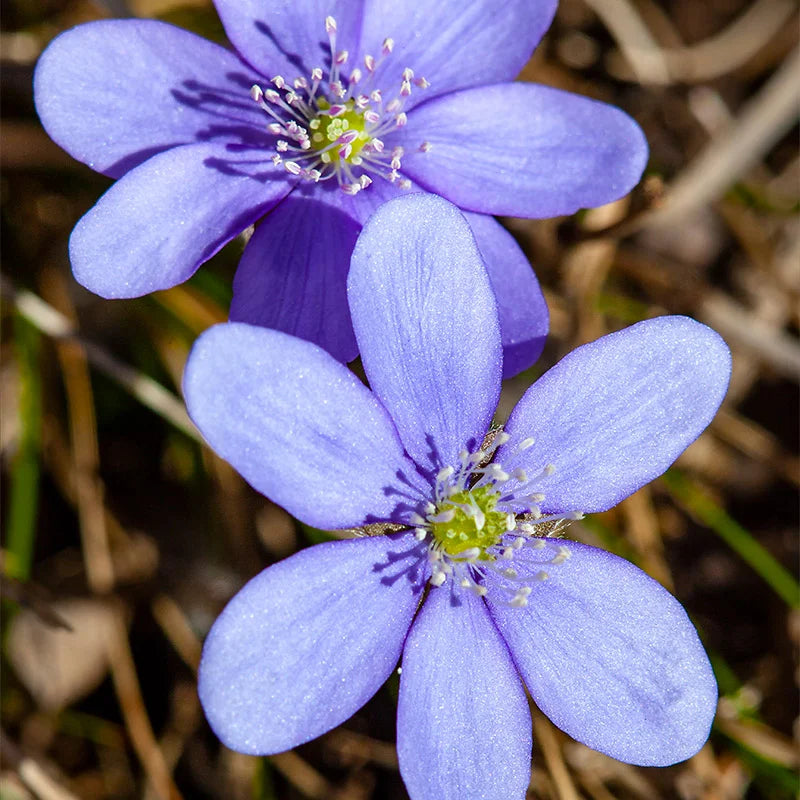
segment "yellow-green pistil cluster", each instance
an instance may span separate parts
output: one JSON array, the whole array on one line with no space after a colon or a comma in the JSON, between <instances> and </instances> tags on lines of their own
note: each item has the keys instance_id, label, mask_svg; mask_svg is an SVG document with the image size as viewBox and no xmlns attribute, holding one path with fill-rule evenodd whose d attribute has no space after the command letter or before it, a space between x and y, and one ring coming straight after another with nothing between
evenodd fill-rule
<instances>
[{"instance_id":1,"label":"yellow-green pistil cluster","mask_svg":"<svg viewBox=\"0 0 800 800\"><path fill-rule=\"evenodd\" d=\"M344 104L346 110L334 117L321 115L310 121L309 126L312 132L310 137L311 149L315 151L323 151L320 157L323 164L337 164L342 157L339 150L344 150L347 154L345 161L358 166L361 162L360 153L371 137L366 131L366 121L363 113L355 109L355 102L351 99ZM330 146L339 142L348 131L352 137L343 148ZM327 110L331 104L321 98L318 103L320 110Z\"/></svg>"},{"instance_id":2,"label":"yellow-green pistil cluster","mask_svg":"<svg viewBox=\"0 0 800 800\"><path fill-rule=\"evenodd\" d=\"M486 560L492 557L486 554L486 549L498 543L503 535L508 531L508 515L496 509L500 494L488 487L479 487L469 490L465 489L450 496L439 504L436 517L449 517L452 511L452 517L447 521L433 522L431 526L433 538L446 554L454 556L472 548L480 549L479 560Z\"/></svg>"}]
</instances>

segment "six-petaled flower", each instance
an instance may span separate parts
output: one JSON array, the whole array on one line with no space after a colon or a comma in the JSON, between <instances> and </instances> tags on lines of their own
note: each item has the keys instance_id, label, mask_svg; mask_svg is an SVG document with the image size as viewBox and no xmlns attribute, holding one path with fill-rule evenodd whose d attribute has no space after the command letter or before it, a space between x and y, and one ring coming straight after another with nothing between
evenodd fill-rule
<instances>
[{"instance_id":1,"label":"six-petaled flower","mask_svg":"<svg viewBox=\"0 0 800 800\"><path fill-rule=\"evenodd\" d=\"M556 0L464 0L435 3L337 0L214 0L235 53L178 28L152 20L108 20L81 25L57 38L40 58L35 77L36 107L48 134L77 159L118 180L76 226L69 246L77 280L103 297L131 297L178 284L248 226L261 221L247 244L235 278L231 318L279 329L320 344L342 361L357 354L346 298L346 277L353 245L364 221L380 203L413 187L442 195L464 209L486 263L498 306L506 376L518 372L536 360L548 328L547 311L531 268L513 239L489 214L547 218L602 204L624 195L639 180L648 151L638 126L617 108L544 86L512 82L551 22Z\"/></svg>"},{"instance_id":2,"label":"six-petaled flower","mask_svg":"<svg viewBox=\"0 0 800 800\"><path fill-rule=\"evenodd\" d=\"M239 323L222 324L201 335L190 356L184 382L188 410L207 439L251 484L309 525L332 529L392 522L395 532L317 545L265 570L242 589L217 620L205 644L198 688L209 722L226 745L247 753L276 753L312 739L344 721L374 694L402 658L397 738L401 772L413 799L524 798L530 775L531 725L524 685L539 708L569 735L615 758L641 765L667 765L694 755L707 737L718 696L713 674L693 626L675 598L642 572L617 556L557 536L564 522L611 507L663 472L709 423L727 390L730 354L717 333L683 316L648 320L580 347L549 370L525 393L502 429L489 430L503 374L501 338L490 282L468 225L453 205L427 194L387 202L367 222L354 250L348 285L350 309L370 390L321 348L284 333Z\"/></svg>"}]
</instances>

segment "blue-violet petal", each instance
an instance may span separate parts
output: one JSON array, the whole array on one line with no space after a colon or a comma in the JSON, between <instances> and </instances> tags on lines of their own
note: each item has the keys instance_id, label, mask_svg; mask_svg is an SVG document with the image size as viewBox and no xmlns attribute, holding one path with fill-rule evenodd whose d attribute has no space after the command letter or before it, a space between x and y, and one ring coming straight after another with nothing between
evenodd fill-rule
<instances>
[{"instance_id":1,"label":"blue-violet petal","mask_svg":"<svg viewBox=\"0 0 800 800\"><path fill-rule=\"evenodd\" d=\"M324 733L350 717L379 689L396 665L425 579L420 558L420 545L409 534L331 542L308 548L258 574L234 597L213 626L204 646L199 675L199 696L213 730L228 747L248 754L270 754L287 750Z\"/></svg>"},{"instance_id":2,"label":"blue-violet petal","mask_svg":"<svg viewBox=\"0 0 800 800\"><path fill-rule=\"evenodd\" d=\"M490 422L499 394L502 356L495 301L486 271L470 228L458 210L447 201L427 194L415 194L391 201L379 208L366 223L354 250L348 282L348 294L353 322L364 366L372 388L392 417L407 451L418 464L431 472L458 462L458 452L466 446L479 446Z\"/></svg>"},{"instance_id":3,"label":"blue-violet petal","mask_svg":"<svg viewBox=\"0 0 800 800\"><path fill-rule=\"evenodd\" d=\"M246 478L251 485L307 524L324 529L346 528L376 521L401 520L418 504L421 494L414 484L416 471L404 454L391 420L372 393L348 370L318 346L280 332L239 323L227 323L210 328L197 340L190 355L184 378L184 391L190 415L211 446Z\"/></svg>"},{"instance_id":4,"label":"blue-violet petal","mask_svg":"<svg viewBox=\"0 0 800 800\"><path fill-rule=\"evenodd\" d=\"M531 386L513 411L505 428L513 440L498 449L497 459L508 472L523 467L531 484L530 490L545 495L541 507L545 512L594 512L606 510L664 472L701 433L714 416L727 390L731 366L730 352L718 333L687 317L667 316L641 322L574 350ZM532 436L534 444L523 452L515 451L516 443ZM553 473L536 478L551 468Z\"/></svg>"},{"instance_id":5,"label":"blue-violet petal","mask_svg":"<svg viewBox=\"0 0 800 800\"><path fill-rule=\"evenodd\" d=\"M646 164L648 150L644 135L636 123L618 108L562 91L533 84L516 83L469 89L435 99L414 110L399 138L406 148L403 171L425 189L442 195L463 208L484 213L538 218L570 214L582 208L599 206L627 194L638 181ZM431 146L426 153L418 149L422 140Z\"/></svg>"},{"instance_id":6,"label":"blue-violet petal","mask_svg":"<svg viewBox=\"0 0 800 800\"><path fill-rule=\"evenodd\" d=\"M397 745L401 774L413 800L462 800L467 797L488 800L523 800L530 780L531 720L525 693L506 646L497 631L483 601L469 592L453 594L447 586L433 588L413 625L404 650L398 708Z\"/></svg>"},{"instance_id":7,"label":"blue-violet petal","mask_svg":"<svg viewBox=\"0 0 800 800\"><path fill-rule=\"evenodd\" d=\"M548 540L541 549L526 548L513 560L520 580L533 587L525 608L510 607L492 572L487 579L489 608L536 704L560 729L592 748L624 762L647 766L665 766L692 757L706 741L716 708L717 688L712 669L694 628L682 606L663 587L629 562L597 548L561 540Z\"/></svg>"}]
</instances>

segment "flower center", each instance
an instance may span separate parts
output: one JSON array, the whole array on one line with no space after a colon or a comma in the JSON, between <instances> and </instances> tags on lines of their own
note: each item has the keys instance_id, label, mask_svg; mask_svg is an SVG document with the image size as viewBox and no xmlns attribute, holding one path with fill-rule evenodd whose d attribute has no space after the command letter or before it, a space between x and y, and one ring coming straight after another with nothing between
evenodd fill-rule
<instances>
[{"instance_id":1,"label":"flower center","mask_svg":"<svg viewBox=\"0 0 800 800\"><path fill-rule=\"evenodd\" d=\"M385 152L383 137L406 125L408 118L402 107L412 91L412 84L421 89L427 88L430 83L423 77L414 78L414 71L407 67L400 72L400 88L392 99L385 99L382 89L374 85L376 69L393 51L394 43L389 37L383 41L381 57L364 56L364 69L353 67L345 81L343 72L349 60L349 51L336 49L337 24L331 16L324 21L330 44L331 64L325 83L323 68L313 68L309 78L298 77L290 85L280 74L271 79L274 88L251 87L251 98L272 118L267 130L277 137L272 161L276 166L282 164L289 173L312 182L336 179L342 191L352 195L373 183L372 176L382 177L404 189L410 188L411 182L400 174L403 148L398 146ZM430 151L430 144L424 141L419 148L422 152Z\"/></svg>"},{"instance_id":2,"label":"flower center","mask_svg":"<svg viewBox=\"0 0 800 800\"><path fill-rule=\"evenodd\" d=\"M548 463L537 475L529 476L524 469L518 468L507 473L493 457L498 447L510 441L509 434L495 430L476 453L460 452L458 467L448 466L440 470L436 477L431 498L411 519L418 541L427 541L432 585L439 588L449 580L453 586L469 590L480 596L486 595L485 578L494 573L511 606L524 607L532 590L530 582L546 580L549 576L545 570L530 571L531 555L534 551L545 552L546 539L555 535L569 522L584 517L577 511L544 515L540 507L546 497L541 490L556 468ZM562 544L546 562L539 555L533 559L537 565L558 565L570 558L570 549ZM528 437L509 450L511 458L533 446L534 440ZM516 563L525 564L528 584L523 581Z\"/></svg>"},{"instance_id":3,"label":"flower center","mask_svg":"<svg viewBox=\"0 0 800 800\"><path fill-rule=\"evenodd\" d=\"M486 553L486 549L498 543L509 527L508 514L496 509L500 495L487 487L479 487L472 490L457 491L437 506L437 512L433 517L442 520L431 524L432 536L435 541L447 555L457 555L467 550L476 549L480 551L478 558L484 560L491 558Z\"/></svg>"},{"instance_id":4,"label":"flower center","mask_svg":"<svg viewBox=\"0 0 800 800\"><path fill-rule=\"evenodd\" d=\"M322 99L317 104L322 111L328 111L329 116L319 116L309 121L311 149L319 153L322 164L335 164L341 160L357 166L364 162L360 154L364 147L371 142L363 112L356 111L354 100L348 99L336 116L330 114L331 105Z\"/></svg>"}]
</instances>

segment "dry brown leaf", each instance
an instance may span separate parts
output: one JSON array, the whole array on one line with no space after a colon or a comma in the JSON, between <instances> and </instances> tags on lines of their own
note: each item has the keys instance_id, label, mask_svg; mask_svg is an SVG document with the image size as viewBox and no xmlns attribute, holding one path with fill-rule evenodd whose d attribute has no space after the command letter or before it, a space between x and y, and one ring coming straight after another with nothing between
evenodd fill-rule
<instances>
[{"instance_id":1,"label":"dry brown leaf","mask_svg":"<svg viewBox=\"0 0 800 800\"><path fill-rule=\"evenodd\" d=\"M17 614L11 623L6 644L7 656L19 679L42 708L50 710L60 709L82 698L99 685L108 670L107 643L113 632L115 610L99 600L75 598L53 602L52 608L74 630L68 631L48 624L32 611L24 609Z\"/></svg>"}]
</instances>

